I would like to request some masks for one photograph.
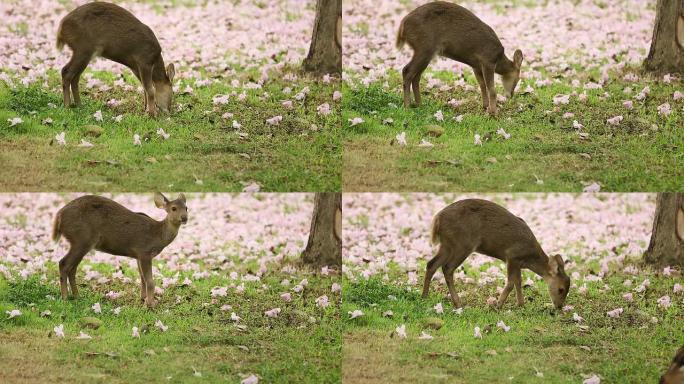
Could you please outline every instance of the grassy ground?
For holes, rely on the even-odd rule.
[[[402,107],[401,74],[392,70],[387,89],[374,82],[369,87],[345,85],[342,117],[344,128],[344,157],[343,184],[345,191],[503,191],[580,191],[586,186],[596,181],[604,191],[655,191],[680,189],[684,179],[684,171],[679,165],[683,159],[684,133],[682,129],[681,102],[672,102],[672,93],[683,86],[680,81],[666,84],[649,80],[632,83],[620,80],[623,74],[613,74],[604,89],[589,90],[587,103],[579,102],[574,95],[568,105],[554,106],[552,100],[555,95],[572,93],[573,89],[568,83],[557,82],[545,87],[535,88],[535,94],[519,94],[501,106],[498,118],[489,118],[482,109],[479,89],[472,73],[465,70],[465,80],[479,91],[426,89],[427,79],[423,78],[422,87],[424,95],[422,107],[406,109]],[[652,92],[644,103],[634,101],[634,109],[629,111],[622,106],[622,102],[637,93],[648,84]],[[666,102],[672,104],[673,112],[669,117],[658,116],[657,107]],[[451,85],[456,76],[448,72],[435,72],[435,77]],[[600,74],[587,71],[578,76],[582,83],[598,78]],[[433,137],[428,131],[429,125],[439,125],[445,132],[439,137]],[[606,119],[622,114],[625,120],[618,126],[607,125]],[[588,136],[583,139],[573,127],[573,119],[580,122]],[[400,147],[393,138],[405,131],[408,146]],[[466,102],[454,109],[446,103],[453,98]],[[434,148],[417,147],[423,138],[434,144]],[[500,128],[512,136],[507,140],[495,132]],[[473,144],[475,134],[482,136],[483,146]],[[443,112],[444,122],[437,121],[434,115],[439,109]],[[353,126],[348,120],[361,117],[365,122]],[[625,87],[633,87],[634,93],[626,97],[622,92]],[[613,95],[610,99],[600,99],[605,90]],[[562,118],[565,112],[575,113],[573,118]],[[524,90],[528,83],[520,82],[518,91]],[[463,114],[462,122],[457,122],[452,118]],[[502,87],[497,77],[499,93]]]
[[[69,382],[79,383],[220,382],[237,383],[251,374],[257,375],[262,382],[273,383],[308,382],[332,383],[340,381],[341,329],[337,293],[330,297],[331,304],[326,310],[315,306],[314,298],[330,292],[330,286],[336,278],[325,278],[298,272],[299,276],[270,274],[259,283],[249,283],[241,296],[230,292],[227,297],[210,298],[211,287],[226,284],[217,277],[194,281],[193,286],[166,288],[156,309],[148,310],[139,302],[138,285],[116,282],[97,287],[91,286],[82,287],[80,299],[60,301],[58,285],[45,283],[35,278],[10,282],[0,278],[0,349],[0,383]],[[294,279],[308,277],[309,283],[302,294],[293,295],[293,302],[285,303],[280,297],[282,278]],[[81,318],[94,315],[104,323],[98,330],[83,328]],[[56,338],[52,331],[57,324],[64,324],[65,339]],[[278,318],[264,317],[264,312],[275,307],[283,308]],[[109,290],[122,291],[123,295],[115,300],[106,299],[104,295]],[[17,308],[24,314],[9,320],[4,312]],[[125,275],[138,282],[137,271],[124,269]],[[81,330],[92,336],[91,340],[75,340]],[[101,303],[102,315],[95,314],[90,307],[97,302]],[[169,329],[164,333],[153,324],[160,319]],[[48,281],[55,281],[56,271],[50,266],[47,272]],[[240,316],[239,326],[229,319],[233,310]],[[140,339],[131,337],[134,325],[141,329]],[[233,309],[225,312],[218,309],[222,304],[231,304]],[[118,316],[112,313],[112,309],[119,306],[123,308]],[[53,313],[48,317],[39,316],[45,309]]]
[[[589,283],[587,295],[578,295],[577,289],[571,290],[567,304],[574,306],[572,311],[556,313],[549,308],[550,300],[544,283],[523,289],[527,304],[522,308],[518,308],[512,295],[502,310],[496,310],[486,305],[486,297],[496,295],[494,286],[466,286],[457,283],[457,290],[467,292],[463,314],[453,312],[444,287],[433,289],[429,298],[423,300],[417,290],[386,283],[377,278],[355,282],[344,279],[342,313],[360,309],[366,314],[354,320],[345,315],[345,323],[342,372],[343,381],[359,383],[413,382],[454,383],[578,383],[594,374],[598,375],[603,383],[655,383],[683,342],[684,313],[681,304],[675,304],[667,310],[657,307],[656,299],[672,292],[672,285],[682,277],[666,277],[643,272],[638,276],[626,276],[618,272],[604,280],[612,289],[605,291],[602,283]],[[628,304],[621,295],[629,289],[622,286],[622,281],[629,278],[638,284],[645,278],[650,278],[651,284],[645,294],[634,294],[634,302]],[[610,318],[605,313],[618,307],[624,307],[624,312],[620,318]],[[394,329],[404,323],[408,337],[404,340],[398,337]],[[430,329],[426,324],[435,322],[435,317],[444,323],[440,330]],[[572,318],[573,311],[585,318],[579,325],[586,326],[583,330]],[[436,303],[443,303],[444,315],[436,314],[433,308]],[[418,340],[422,330],[433,336],[434,340]],[[477,325],[482,329],[483,339],[474,338],[474,329]],[[502,319],[511,331],[505,332],[495,325]],[[389,309],[393,312],[392,318],[381,315]],[[657,324],[652,323],[652,317],[659,319]],[[472,277],[474,271],[466,271]]]
[[[0,81],[0,164],[0,176],[4,181],[0,189],[4,191],[84,190],[95,191],[144,191],[158,189],[193,191],[241,191],[248,183],[257,182],[263,191],[319,191],[340,190],[341,154],[339,112],[324,116],[316,114],[316,106],[331,101],[335,86],[301,76],[296,84],[286,82],[281,75],[265,83],[263,90],[247,92],[247,98],[242,102],[232,95],[226,105],[213,105],[212,98],[217,95],[230,94],[234,89],[226,79],[203,87],[196,87],[193,79],[180,81],[180,90],[191,84],[195,93],[177,95],[175,101],[182,108],[170,118],[151,119],[144,114],[142,94],[135,92],[124,93],[120,87],[104,92],[89,92],[83,76],[81,82],[82,106],[74,109],[63,109],[59,74],[55,71],[50,74],[47,87],[34,86],[11,89]],[[311,89],[304,102],[295,102],[291,111],[281,105],[281,100],[288,99],[306,85]],[[240,71],[237,80],[247,83],[260,76],[258,69]],[[94,72],[94,77],[110,84],[116,79],[111,73]],[[125,72],[125,82],[137,88],[140,84],[131,73]],[[65,131],[67,146],[58,146],[53,137]],[[278,115],[284,116],[279,126],[267,125],[266,120]],[[96,125],[103,128],[99,137],[94,137],[88,125]],[[141,147],[133,145],[133,134],[138,134],[144,141]],[[109,99],[124,101],[120,106],[110,108],[106,104]],[[91,148],[78,148],[82,138],[95,145]],[[24,122],[12,127],[7,119],[20,117]],[[166,141],[155,132],[162,127],[170,136]],[[104,120],[98,123],[93,116],[100,109]],[[284,95],[283,89],[294,86],[293,95]],[[238,130],[231,125],[234,118],[243,126]],[[234,113],[233,118],[221,118],[225,112]],[[112,121],[118,115],[124,115],[122,122]],[[52,124],[42,124],[47,117],[53,120]],[[290,68],[285,71],[297,73],[298,69]]]

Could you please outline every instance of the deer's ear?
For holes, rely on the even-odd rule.
[[[154,196],[154,200],[156,207],[163,209],[165,208],[167,203],[168,203],[168,199],[162,194],[160,192],[156,192]]]
[[[556,276],[559,272],[560,268],[559,259],[560,259],[559,255],[555,255],[551,257],[549,257],[549,269],[552,276]]]
[[[170,82],[173,83],[173,82],[175,75],[175,67],[173,63],[171,63],[167,66],[166,70],[167,76],[168,77]]]
[[[514,54],[514,58],[513,59],[515,67],[519,69],[521,67],[523,59],[523,55],[521,50],[519,49],[517,49]]]
[[[178,197],[176,198],[181,201],[185,204],[186,202],[186,198],[184,194],[183,193],[179,193]]]
[[[565,263],[560,254],[556,254],[551,257],[550,256],[549,262],[553,274],[564,273],[564,267]]]

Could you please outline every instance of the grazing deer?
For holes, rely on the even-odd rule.
[[[161,48],[153,31],[128,11],[114,4],[103,2],[92,2],[81,6],[66,15],[60,23],[57,35],[57,47],[60,51],[66,43],[73,51],[72,59],[61,69],[62,78],[63,96],[65,107],[72,105],[69,88],[75,105],[80,105],[79,89],[78,85],[81,74],[94,57],[101,56],[124,65],[131,69],[143,86],[145,95],[145,109],[152,116],[157,116],[157,107],[164,112],[170,112],[173,96],[172,84],[175,74],[174,64],[170,64],[165,68],[161,53]]]
[[[397,37],[397,48],[400,49],[406,42],[414,51],[412,59],[402,70],[404,107],[408,107],[410,103],[410,94],[412,86],[416,104],[421,105],[420,88],[420,77],[436,54],[467,64],[472,68],[480,87],[483,100],[483,106],[492,116],[497,114],[497,101],[494,74],[501,74],[506,97],[512,97],[520,76],[520,72],[523,56],[521,50],[516,50],[512,61],[505,56],[503,47],[494,30],[467,9],[453,3],[437,1],[420,6],[408,14],[401,22]]]
[[[662,384],[684,384],[684,345],[678,351],[666,373],[661,376],[659,383]]]
[[[566,299],[570,285],[570,279],[564,271],[564,262],[559,254],[548,258],[532,232],[525,222],[502,207],[492,202],[478,199],[467,199],[453,203],[442,210],[434,217],[431,236],[432,243],[440,245],[437,255],[428,262],[423,289],[423,297],[427,297],[431,280],[437,269],[441,267],[447,284],[452,303],[456,307],[460,307],[459,299],[454,287],[453,273],[471,253],[476,252],[505,261],[507,268],[507,282],[497,301],[498,308],[504,304],[510,292],[515,288],[518,306],[522,306],[524,302],[521,279],[521,268],[530,269],[546,281],[553,304],[558,308],[562,307]]]
[[[61,295],[63,299],[68,299],[67,278],[70,284],[72,296],[78,296],[78,291],[75,278],[78,265],[86,254],[93,249],[114,255],[131,257],[137,260],[141,281],[141,298],[150,308],[155,305],[155,288],[152,272],[152,259],[174,240],[181,225],[187,222],[188,216],[185,197],[181,192],[176,200],[170,201],[160,193],[156,193],[154,197],[155,206],[167,211],[166,219],[158,222],[145,214],[133,212],[112,200],[100,196],[88,195],[80,197],[70,202],[58,211],[54,219],[52,237],[55,242],[63,235],[71,245],[69,251],[59,262]]]

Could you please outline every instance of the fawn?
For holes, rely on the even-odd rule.
[[[175,75],[174,65],[170,64],[165,68],[161,53],[161,48],[155,35],[151,29],[140,21],[130,12],[114,4],[103,2],[92,2],[78,7],[65,16],[60,23],[57,35],[57,47],[60,51],[66,43],[73,51],[72,59],[61,69],[63,96],[65,107],[71,106],[70,87],[74,105],[80,105],[79,86],[79,77],[93,58],[100,56],[127,66],[143,85],[144,91],[145,109],[152,116],[157,116],[157,107],[166,113],[170,111],[173,97],[172,83]]]
[[[460,307],[459,299],[454,287],[453,273],[471,253],[476,252],[507,262],[507,282],[497,301],[499,309],[504,303],[511,291],[516,288],[517,305],[522,306],[524,302],[522,291],[521,268],[528,268],[545,279],[555,308],[561,308],[566,300],[570,285],[570,279],[564,271],[564,262],[559,254],[548,258],[532,232],[523,219],[517,217],[504,208],[490,201],[477,199],[467,199],[453,203],[442,210],[434,217],[431,234],[431,239],[434,244],[441,244],[437,253],[427,264],[422,297],[427,297],[431,280],[437,269],[441,267],[447,284],[452,303],[456,307]]]
[[[406,42],[414,51],[412,59],[402,70],[404,107],[409,107],[411,86],[417,106],[421,104],[420,87],[420,77],[435,55],[446,57],[468,65],[472,68],[480,87],[483,100],[483,106],[492,116],[497,114],[497,101],[494,77],[494,73],[501,74],[506,97],[511,98],[519,80],[523,56],[521,50],[516,50],[512,61],[505,56],[503,47],[494,30],[467,9],[452,3],[439,1],[423,4],[411,12],[401,21],[396,43],[399,50]]]
[[[57,242],[63,235],[71,245],[69,251],[59,262],[60,284],[62,300],[68,297],[67,280],[69,281],[72,295],[77,297],[78,291],[75,278],[78,265],[86,254],[93,249],[114,255],[136,258],[141,279],[141,298],[150,308],[155,305],[155,288],[152,272],[152,259],[174,240],[178,233],[180,226],[188,221],[188,212],[184,194],[179,194],[176,200],[170,201],[160,193],[156,193],[154,197],[155,205],[168,213],[163,221],[157,221],[143,213],[133,212],[112,200],[104,197],[88,195],[73,200],[59,210],[55,216],[52,231],[52,239]]]

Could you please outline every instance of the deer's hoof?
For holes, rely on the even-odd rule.
[[[148,308],[154,308],[156,306],[157,302],[156,300],[152,299],[147,299],[146,298],[145,303]]]
[[[490,116],[495,117],[496,117],[497,113],[498,112],[496,108],[487,108],[487,111]]]

